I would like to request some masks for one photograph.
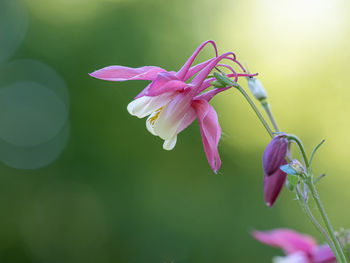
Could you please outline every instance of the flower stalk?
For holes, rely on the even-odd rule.
[[[242,94],[249,104],[254,111],[257,116],[272,139],[274,137],[273,132],[260,112],[257,108],[256,106],[249,96],[245,91],[240,85],[236,83],[236,89]]]
[[[263,100],[262,99],[261,104],[262,106],[269,118],[275,130],[275,132],[280,132],[279,128],[276,121],[275,120],[271,110],[270,104],[268,103],[267,99]]]
[[[317,209],[320,214],[326,229],[332,242],[327,239],[328,242],[331,248],[334,247],[335,251],[335,255],[337,258],[338,263],[342,262],[346,263],[348,262],[346,258],[341,245],[335,234],[335,232],[326,213],[318,194],[314,183],[310,165],[305,150],[301,141],[296,135],[290,135],[286,137],[296,142],[302,154],[305,165],[307,170],[303,178],[303,182],[307,187],[316,205]]]
[[[342,262],[346,263],[348,262],[346,258],[341,245],[335,234],[335,232],[332,227],[332,226],[323,206],[316,189],[314,184],[309,175],[307,182],[305,183],[308,187],[319,212],[323,220],[325,226],[333,243],[334,243],[335,248],[339,256],[337,259],[339,263]]]
[[[274,136],[273,132],[262,115],[252,100],[243,88],[237,83],[233,81],[229,78],[228,77],[223,75],[216,72],[214,72],[214,76],[217,80],[219,82],[224,85],[229,86],[231,86],[237,89],[244,97],[257,116],[264,127],[272,139]]]
[[[349,263],[345,255],[342,247],[337,237],[323,206],[316,189],[314,182],[309,159],[308,158],[304,147],[301,141],[297,136],[290,134],[286,135],[288,140],[296,143],[301,153],[305,167],[305,172],[299,175],[304,186],[306,193],[310,193],[316,205],[317,209],[320,214],[327,232],[325,231],[312,214],[308,206],[308,200],[306,196],[305,198],[297,187],[295,191],[298,199],[302,198],[301,205],[303,209],[309,217],[314,225],[325,237],[336,258],[338,263]],[[245,98],[253,110],[256,114],[270,136],[272,138],[276,137],[271,129],[262,115],[252,100],[242,87],[237,83],[232,81],[228,77],[215,72],[214,75],[218,82],[226,85],[235,87]],[[279,133],[279,128],[270,108],[270,106],[267,101],[267,97],[263,98],[257,98],[253,92],[254,95],[260,102],[276,132]],[[292,161],[288,153],[285,157],[289,164]]]
[[[301,206],[304,211],[309,218],[311,222],[314,226],[320,233],[320,234],[325,236],[329,245],[337,259],[339,259],[339,255],[334,244],[334,243],[327,233],[319,223],[313,215],[310,209],[308,204],[308,200],[304,198],[303,194],[302,194],[298,188],[296,188],[296,193]]]

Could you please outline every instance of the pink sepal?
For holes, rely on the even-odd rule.
[[[164,72],[167,71],[159,67],[153,66],[146,66],[138,68],[133,68],[121,66],[109,66],[88,74],[91,76],[99,79],[111,81],[116,81],[139,80],[154,80],[160,72]]]
[[[286,254],[290,254],[292,253],[301,251],[306,253],[307,255],[311,256],[313,251],[317,245],[315,240],[311,237],[307,235],[303,235],[292,230],[288,229],[275,229],[275,230],[263,232],[258,231],[254,231],[252,234],[254,238],[261,242],[271,246],[277,247],[283,249]]]
[[[191,77],[187,74],[196,57],[197,57],[200,51],[208,44],[212,44],[215,50],[215,55],[218,56],[218,54],[215,42],[211,40],[210,40],[203,42],[195,51],[191,56],[186,62],[183,66],[176,74],[176,75],[178,78],[179,79],[185,79],[186,74],[188,78]]]
[[[192,101],[192,106],[196,112],[199,123],[205,153],[208,160],[209,164],[216,174],[221,165],[220,157],[218,151],[218,145],[221,134],[221,130],[216,112],[212,106],[204,99],[196,100]]]

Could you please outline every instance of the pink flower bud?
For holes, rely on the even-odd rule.
[[[287,174],[279,168],[286,163],[285,157],[287,152],[288,145],[288,141],[284,134],[275,137],[271,141],[266,148],[263,155],[264,182],[264,197],[266,204],[270,207],[273,205],[281,191],[286,180]]]
[[[272,207],[281,191],[285,182],[287,177],[286,173],[279,169],[272,174],[268,175],[264,174],[264,199],[267,206]],[[282,165],[287,163],[285,160],[282,164]]]
[[[268,175],[269,176],[275,173],[283,163],[285,159],[286,153],[287,153],[288,141],[284,134],[280,135],[273,138],[266,148],[263,155],[263,164],[264,174]]]

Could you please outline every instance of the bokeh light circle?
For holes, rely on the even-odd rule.
[[[65,82],[59,74],[49,66],[46,64],[35,60],[25,59],[20,60],[15,60],[8,63],[0,66],[0,88],[11,84],[15,82],[26,81],[30,81],[38,83],[52,90],[63,102],[69,109],[69,94]]]
[[[7,165],[14,168],[23,169],[35,169],[43,167],[48,165],[57,159],[64,149],[68,141],[70,132],[70,128],[68,122],[66,125],[54,138],[47,142],[36,146],[28,147],[18,146],[8,143],[0,138],[0,160]]]
[[[19,146],[35,146],[46,142],[58,134],[64,125],[67,119],[68,112],[66,106],[53,91],[38,83],[28,82],[16,82],[7,86],[0,88],[0,138],[9,143]]]
[[[0,62],[7,60],[17,49],[24,38],[26,34],[28,26],[28,15],[25,7],[22,1],[14,0],[1,0],[0,3]]]

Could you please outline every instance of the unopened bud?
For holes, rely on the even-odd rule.
[[[281,165],[285,164],[285,158],[287,151],[288,145],[288,141],[284,133],[273,138],[267,146],[264,152],[263,157],[263,164],[264,174],[268,176],[272,175],[273,174],[278,170],[279,170]]]
[[[267,98],[267,94],[262,84],[259,79],[258,79],[254,77],[247,77],[248,85],[248,87],[251,91],[253,95],[256,99],[260,101],[265,99]]]
[[[273,138],[266,148],[263,155],[264,184],[264,197],[266,204],[270,207],[273,205],[282,189],[284,184],[286,180],[287,175],[284,171],[279,168],[287,163],[285,158],[288,146],[288,141],[283,133]]]

